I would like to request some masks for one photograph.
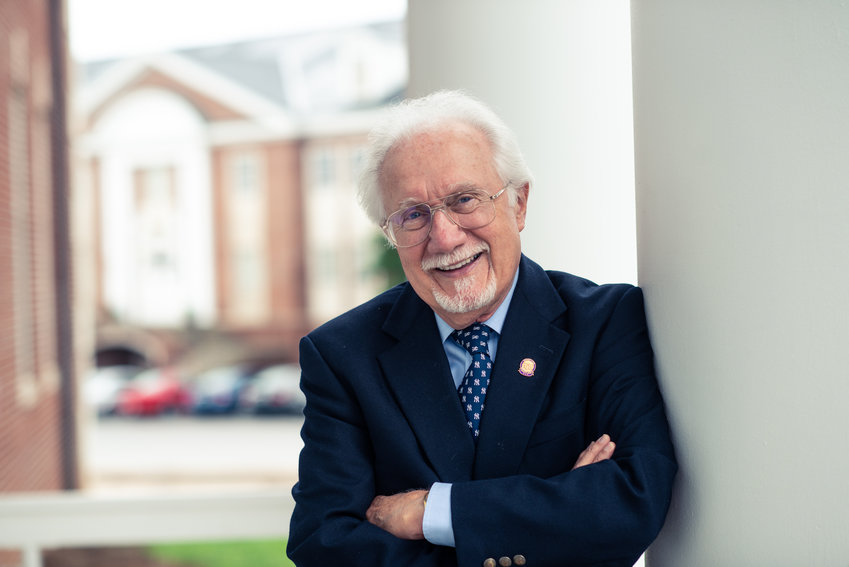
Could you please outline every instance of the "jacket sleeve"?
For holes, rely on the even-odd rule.
[[[662,400],[657,386],[640,289],[629,287],[615,305],[593,344],[586,403],[585,442],[608,432],[617,445],[613,459],[545,478],[523,475],[455,483],[452,490],[452,513],[458,563],[462,565],[481,565],[485,558],[524,555],[528,566],[600,565],[632,565],[656,536],[663,524],[669,504],[673,479],[677,469]]]
[[[435,546],[424,540],[414,541],[401,540],[368,522],[364,514],[376,494],[371,443],[360,408],[352,391],[332,370],[310,337],[301,340],[300,359],[302,370],[301,385],[307,399],[302,437],[304,442],[299,464],[299,480],[292,491],[296,504],[291,521],[287,553],[299,567],[339,565],[374,567],[384,566],[437,567],[457,566],[454,549]]]

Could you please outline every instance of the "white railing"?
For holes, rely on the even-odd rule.
[[[125,545],[144,545],[153,543],[274,538],[286,536],[294,503],[289,490],[259,490],[254,492],[115,496],[96,495],[83,492],[61,492],[0,495],[0,549],[18,549],[23,552],[23,567],[42,567],[41,550],[62,547],[103,547]]]

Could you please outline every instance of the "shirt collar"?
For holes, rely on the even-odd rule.
[[[500,335],[504,324],[511,300],[517,284],[518,278],[518,269],[517,267],[510,289],[502,302],[493,315],[487,321],[482,321],[494,331]],[[437,314],[434,312],[441,339],[443,343],[455,330]]]

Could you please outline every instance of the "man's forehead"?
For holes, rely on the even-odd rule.
[[[451,128],[422,132],[398,142],[386,155],[379,178],[385,197],[396,203],[409,200],[420,202],[464,190],[484,190],[498,178],[488,139],[480,132],[464,125],[459,129]]]

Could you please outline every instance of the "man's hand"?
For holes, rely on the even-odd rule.
[[[615,449],[615,444],[607,434],[603,434],[600,438],[595,441],[590,443],[586,449],[580,454],[572,470],[594,463],[603,461],[611,458]]]
[[[415,490],[388,496],[377,495],[366,512],[366,519],[371,523],[402,539],[415,540],[424,538],[422,526],[425,505],[423,500],[428,490]]]
[[[376,496],[366,512],[366,517],[369,522],[385,530],[399,538],[413,540],[424,538],[422,527],[424,511],[424,500],[427,490],[414,490],[389,496]],[[605,434],[590,444],[579,456],[572,470],[588,465],[606,460],[611,458],[615,449],[615,443]]]

